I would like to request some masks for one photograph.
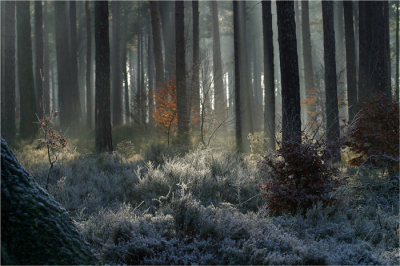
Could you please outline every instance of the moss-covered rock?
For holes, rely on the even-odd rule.
[[[63,265],[74,264],[96,264],[97,260],[91,251],[89,245],[85,241],[70,218],[67,211],[49,194],[35,182],[28,172],[24,169],[8,146],[4,139],[1,139],[1,264],[12,264],[16,265],[33,264],[39,265],[48,264],[59,264]]]

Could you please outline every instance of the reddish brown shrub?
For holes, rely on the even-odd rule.
[[[364,104],[359,112],[359,117],[353,121],[347,122],[344,127],[348,131],[344,139],[344,144],[354,153],[358,156],[349,161],[350,164],[356,166],[365,165],[387,169],[391,175],[399,173],[399,165],[398,161],[399,155],[399,102],[389,100],[383,92],[375,95],[369,103]]]
[[[292,140],[281,144],[281,148],[274,154],[263,157],[262,163],[266,166],[264,170],[268,169],[271,176],[272,180],[259,187],[266,192],[263,196],[267,197],[267,205],[272,212],[278,214],[289,212],[293,214],[299,209],[303,209],[303,214],[315,203],[319,201],[325,206],[333,203],[337,200],[328,194],[338,186],[339,182],[335,178],[338,173],[338,169],[329,163],[333,155],[334,148],[322,140],[314,140],[303,134],[303,143],[298,143]]]

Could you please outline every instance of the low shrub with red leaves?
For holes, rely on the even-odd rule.
[[[288,212],[294,214],[300,208],[304,213],[317,202],[321,202],[325,206],[335,203],[337,201],[331,194],[339,184],[338,180],[334,178],[338,176],[338,168],[329,163],[333,158],[335,148],[323,140],[314,140],[303,133],[302,142],[290,141],[282,143],[281,147],[273,154],[268,155],[263,158],[262,162],[265,166],[264,171],[269,170],[272,180],[259,187],[266,192],[264,195],[267,199],[267,205],[272,213],[279,214]]]
[[[370,102],[361,107],[358,118],[353,121],[347,122],[344,126],[347,132],[344,138],[344,144],[349,147],[350,151],[358,156],[348,161],[351,165],[358,166],[364,165],[380,168],[387,169],[390,175],[398,175],[399,171],[399,102],[389,100],[384,93],[380,92],[374,96]]]

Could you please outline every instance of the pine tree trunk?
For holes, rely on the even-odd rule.
[[[390,47],[390,28],[389,30],[390,24],[389,19],[390,15],[389,10],[389,4],[387,0],[383,0],[385,1],[382,1],[383,5],[383,14],[384,24],[385,44],[385,48],[384,46],[385,54],[385,59],[387,66],[387,77],[386,94],[389,99],[392,100],[392,96],[391,75],[391,59],[390,52],[391,54]]]
[[[148,71],[148,94],[149,122],[151,128],[154,124],[154,120],[153,116],[154,112],[154,90],[155,92],[154,85],[154,58],[153,39],[151,30],[149,30],[148,33],[148,47],[147,51],[148,59],[147,58],[148,65],[147,63]]]
[[[159,14],[158,3],[157,1],[150,1],[151,17],[152,29],[153,35],[153,39],[154,55],[155,59],[156,75],[156,87],[160,86],[164,81],[164,68],[162,51],[161,36],[160,18]]]
[[[326,110],[327,140],[336,144],[340,136],[340,132],[338,116],[339,116],[338,106],[337,85],[336,72],[335,49],[335,39],[333,19],[333,1],[322,1],[323,21],[324,43],[325,80],[326,104]],[[340,159],[340,152],[339,148],[335,152],[334,158]]]
[[[356,75],[356,62],[355,45],[353,24],[353,3],[350,1],[343,1],[344,8],[345,30],[346,52],[346,58],[347,80],[347,88],[348,104],[349,120],[353,120],[358,108],[357,84]]]
[[[7,140],[10,144],[14,143],[16,137],[15,104],[15,89],[15,81],[16,76],[15,69],[15,42],[16,38],[15,31],[15,1],[7,1],[4,3],[5,7],[5,27],[4,32],[5,36],[4,43],[4,77],[8,77],[4,81],[4,92],[3,99],[8,99],[1,104],[4,108],[4,112],[2,112],[1,130],[1,134],[3,138]]]
[[[399,22],[400,12],[399,10],[400,6],[399,2],[396,2],[396,76],[396,86],[395,84],[396,98],[397,102],[399,102],[399,95],[400,97],[399,90],[399,60],[400,56],[399,51]]]
[[[189,142],[189,121],[187,103],[186,75],[185,56],[185,46],[184,11],[184,1],[175,1],[175,22],[176,44],[176,75],[177,107],[178,129],[178,136],[177,136],[179,143],[182,147],[183,151],[184,152],[188,150]]]
[[[175,71],[176,67],[175,62],[175,49],[176,45],[175,36],[176,35],[175,30],[175,22],[174,1],[159,1],[159,6],[162,10],[160,14],[161,16],[162,31],[164,43],[165,51],[165,74],[166,80],[170,80],[176,75]]]
[[[96,90],[95,97],[95,141],[96,151],[99,152],[107,151],[111,153],[113,149],[111,126],[110,93],[110,56],[109,33],[109,23],[108,19],[109,15],[108,8],[108,1],[99,1],[95,3],[95,45],[96,75],[95,86]]]
[[[220,41],[218,10],[218,6],[216,1],[211,1],[212,12],[213,24],[213,61],[214,83],[214,97],[215,101],[214,106],[216,117],[219,123],[221,123],[224,121],[226,114],[225,108],[226,102],[224,93],[223,74],[222,69]]]
[[[274,72],[274,67],[273,34],[272,24],[271,1],[262,1],[263,34],[264,46],[264,105],[265,103],[264,112],[264,149],[270,149],[274,151],[276,147],[275,126],[275,95]]]
[[[123,116],[122,93],[121,56],[120,42],[121,36],[121,1],[112,1],[111,4],[112,7],[113,21],[112,25],[113,29],[113,42],[112,46],[114,50],[113,53],[113,69],[112,73],[113,75],[112,80],[113,102],[113,113],[112,122],[113,126],[117,126],[122,125],[123,121]]]
[[[301,141],[301,128],[300,105],[300,93],[299,76],[298,63],[297,46],[295,21],[294,2],[292,1],[279,1],[275,4],[277,5],[278,29],[278,34],[280,58],[281,77],[282,97],[282,138],[283,142],[291,140],[299,142]]]
[[[306,97],[305,84],[304,74],[304,70],[303,65],[304,67],[303,56],[303,42],[301,25],[300,12],[300,4],[302,4],[298,1],[294,1],[295,15],[296,30],[297,48],[298,59],[299,79],[300,90],[301,112],[301,116],[302,118],[306,118],[307,112],[306,106],[303,106],[302,102],[304,102]]]
[[[71,86],[69,89],[71,92],[71,107],[73,108],[68,111],[71,113],[71,121],[73,125],[74,130],[77,130],[77,128],[81,123],[81,114],[79,82],[78,81],[78,51],[77,30],[76,7],[76,1],[70,1],[70,52],[71,50],[70,56],[70,61],[71,67],[70,71]]]
[[[371,32],[370,30],[371,38],[371,48],[366,56],[371,60],[369,65],[370,67],[368,72],[367,77],[371,77],[371,80],[369,96],[372,97],[376,93],[380,91],[387,94],[389,82],[388,67],[385,48],[385,39],[384,20],[383,1],[372,1],[367,3],[367,5],[370,6],[371,16],[367,16],[368,20],[371,20]]]
[[[47,1],[44,1],[44,36],[43,40],[44,50],[44,71],[42,72],[44,80],[43,87],[44,85],[44,93],[43,91],[44,98],[45,114],[49,114],[51,109],[50,94],[50,61],[49,40],[49,32],[48,27],[49,23],[48,16],[48,5]]]
[[[20,94],[20,136],[23,138],[32,138],[36,136],[37,132],[37,126],[33,123],[38,120],[35,114],[36,108],[36,102],[33,71],[32,50],[30,15],[30,2],[26,1],[16,2],[17,12],[17,34],[18,40],[17,44],[18,56],[18,75]]]
[[[145,80],[144,75],[145,77],[144,70],[144,34],[145,33],[141,32],[140,37],[140,43],[141,41],[140,48],[141,46],[140,53],[140,63],[141,61],[140,68],[141,66],[140,74],[141,76],[140,81],[141,101],[141,123],[145,128],[146,126],[146,114],[147,102],[147,98],[145,86]]]
[[[36,54],[35,67],[35,80],[37,108],[37,114],[41,119],[43,116],[44,101],[43,86],[43,30],[42,1],[35,1],[34,6],[35,4],[35,50]]]
[[[240,40],[239,9],[239,5],[238,1],[233,1],[233,15],[234,37],[234,50],[235,72],[235,118],[236,122],[235,129],[236,143],[236,147],[239,152],[243,152],[242,124],[241,98],[241,79],[240,70],[241,72],[240,65]]]
[[[313,125],[317,124],[316,123],[316,94],[314,80],[314,76],[312,58],[312,52],[311,39],[309,19],[309,4],[308,0],[306,0],[301,2],[302,8],[302,26],[303,48],[303,52],[304,72],[306,96],[307,116],[307,121]]]
[[[67,6],[65,1],[54,1],[55,9],[55,38],[56,44],[57,66],[57,75],[58,79],[57,83],[58,89],[58,106],[60,113],[59,115],[60,119],[60,124],[63,130],[66,130],[72,123],[73,116],[71,115],[73,106],[72,105],[73,98],[71,88],[72,84],[71,77],[71,70],[70,55],[65,51],[70,51],[69,41],[64,40],[68,34],[67,18],[66,13]]]
[[[124,109],[125,123],[128,124],[130,123],[129,115],[129,100],[130,102],[129,95],[128,75],[127,68],[128,58],[127,53],[127,49],[128,21],[128,9],[125,4],[123,20],[123,25],[122,50],[121,58],[123,73],[124,85],[125,83],[124,90]]]
[[[247,46],[246,25],[246,3],[243,1],[239,1],[239,29],[240,39],[239,37],[240,45],[240,58],[241,72],[240,70],[241,77],[240,79],[241,83],[242,107],[243,116],[242,125],[242,135],[247,137],[249,133],[254,133],[252,110],[253,107],[251,106],[253,95],[252,88],[252,84],[250,76],[248,52]],[[245,151],[249,151],[249,145],[244,145],[243,147]]]
[[[348,119],[348,107],[346,104],[346,100],[347,98],[345,85],[346,83],[346,78],[345,71],[346,73],[345,60],[345,43],[344,39],[345,35],[344,30],[343,7],[343,1],[336,1],[334,5],[334,22],[335,36],[335,40],[336,48],[335,46],[336,60],[337,86],[338,99],[339,117],[340,117],[339,124],[342,118]]]
[[[199,34],[200,30],[199,25],[199,0],[193,0],[192,3],[193,25],[193,60],[192,91],[192,104],[194,111],[193,115],[196,121],[195,130],[199,130],[200,124],[200,67],[200,63]]]
[[[93,118],[92,91],[92,84],[91,80],[92,70],[91,66],[92,62],[92,32],[91,19],[90,12],[89,1],[85,1],[86,24],[87,30],[87,38],[86,49],[87,53],[86,60],[86,96],[87,104],[86,102],[87,110],[87,116],[86,125],[88,129],[92,129],[93,122]]]
[[[254,109],[254,129],[257,133],[258,132],[262,131],[263,117],[263,103],[261,83],[261,58],[259,58],[260,44],[260,40],[258,36],[253,39],[254,43],[253,56],[253,72],[254,86],[253,84],[254,92],[254,98],[255,102]]]

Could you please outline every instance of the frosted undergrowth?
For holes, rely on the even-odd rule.
[[[392,194],[381,185],[378,189],[361,184],[360,172],[351,176],[353,180],[350,185],[338,191],[341,201],[340,206],[324,208],[317,204],[307,212],[306,216],[294,215],[271,216],[265,208],[258,185],[264,183],[267,177],[262,175],[254,162],[249,161],[245,156],[229,152],[217,152],[211,149],[196,150],[183,157],[176,157],[171,149],[164,151],[162,147],[153,147],[143,159],[121,158],[121,154],[103,155],[69,153],[54,170],[54,178],[49,190],[69,212],[99,258],[106,264],[315,264],[399,264],[399,215],[398,194]],[[42,151],[31,147],[28,152],[15,152],[23,164],[41,183],[47,169],[39,159]],[[363,174],[363,179],[367,178],[369,174]]]

